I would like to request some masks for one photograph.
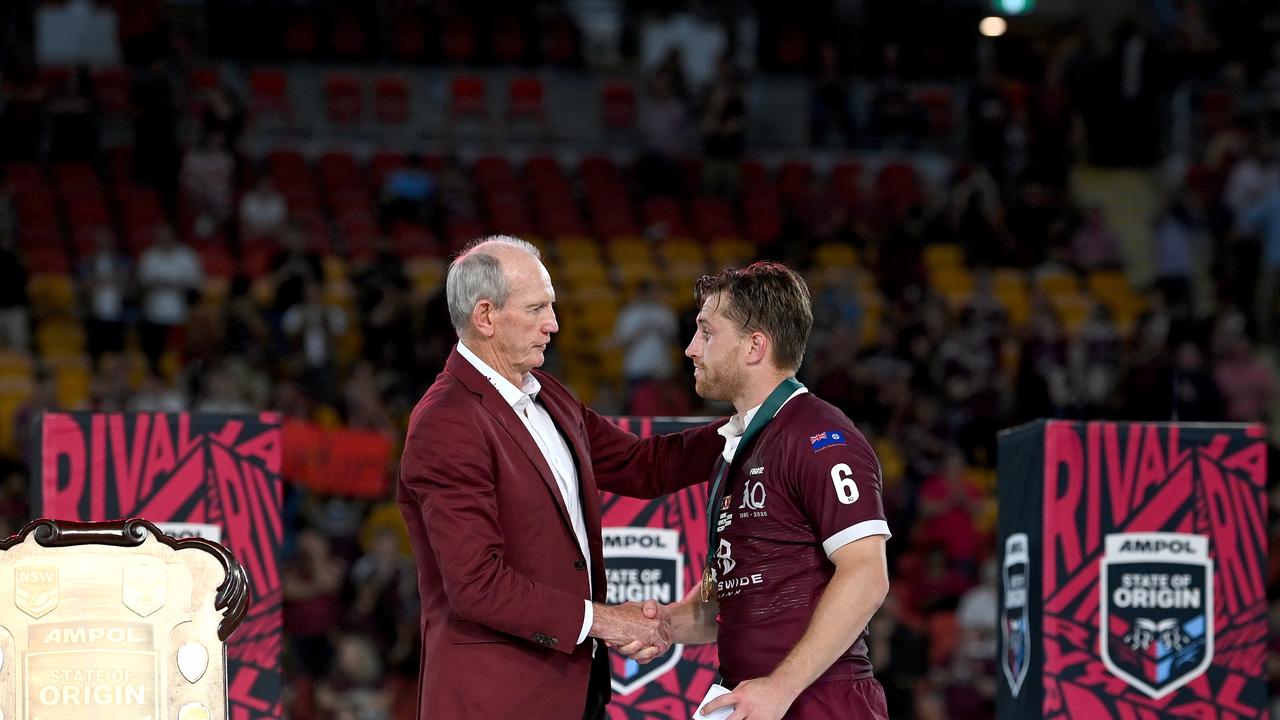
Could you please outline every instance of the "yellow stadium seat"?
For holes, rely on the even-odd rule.
[[[0,377],[0,456],[17,459],[20,451],[17,445],[17,434],[18,412],[27,402],[34,391],[34,382],[28,377]]]
[[[953,310],[961,308],[973,292],[974,279],[971,273],[963,267],[946,267],[933,270],[930,274],[930,285],[932,289],[945,299]]]
[[[31,356],[24,351],[8,349],[0,349],[0,379],[24,378],[29,379],[33,377]]]
[[[327,255],[322,258],[323,273],[325,280],[337,280],[346,279],[349,275],[349,269],[345,260],[339,256],[333,255]]]
[[[959,244],[946,243],[928,245],[923,250],[923,260],[926,268],[931,271],[946,268],[959,268],[965,266],[963,249]]]
[[[1052,272],[1041,276],[1035,281],[1040,290],[1050,297],[1072,295],[1079,292],[1079,283],[1076,277],[1068,272]]]
[[[1088,296],[1081,293],[1071,293],[1051,296],[1051,303],[1065,331],[1070,335],[1075,335],[1087,320],[1093,308],[1093,300]]]
[[[36,346],[41,356],[74,355],[83,353],[86,346],[86,337],[82,326],[77,322],[69,320],[50,320],[40,324],[36,332]]]
[[[555,255],[562,264],[572,260],[580,260],[586,258],[600,260],[600,244],[595,240],[586,236],[574,235],[568,235],[557,238],[554,245]]]
[[[611,239],[606,246],[606,253],[611,262],[618,264],[632,262],[653,262],[654,249],[651,243],[644,238],[632,236],[619,236]]]
[[[70,275],[61,273],[43,273],[34,275],[29,279],[27,289],[33,312],[38,316],[46,316],[55,314],[74,315],[77,306],[76,288],[74,280]]]
[[[699,242],[686,238],[670,238],[660,243],[658,250],[660,256],[667,265],[705,265],[707,258],[707,254],[705,246]]]
[[[562,264],[559,269],[559,277],[553,277],[553,281],[562,281],[574,287],[578,288],[602,285],[607,285],[609,281],[605,267],[595,259],[584,259]]]
[[[818,268],[853,268],[858,264],[859,258],[857,250],[848,244],[829,242],[818,246],[814,251],[813,258],[813,264]]]
[[[46,361],[54,380],[57,404],[60,409],[79,409],[87,406],[90,394],[91,366],[89,358],[84,355],[47,356]]]
[[[416,300],[423,301],[434,295],[444,282],[446,270],[443,261],[437,258],[420,257],[408,261],[405,266],[406,273],[410,281],[411,293]]]
[[[717,238],[711,242],[710,251],[712,259],[713,268],[717,270],[732,266],[741,266],[749,263],[757,257],[757,250],[755,246],[741,238]]]

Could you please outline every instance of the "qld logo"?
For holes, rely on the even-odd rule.
[[[1028,672],[1030,649],[1028,594],[1030,586],[1030,571],[1028,541],[1028,533],[1014,533],[1006,539],[1002,574],[1004,600],[1001,613],[1001,626],[1003,641],[1001,664],[1012,695],[1016,699]]]
[[[641,602],[652,599],[664,605],[681,600],[684,595],[684,558],[679,545],[680,533],[675,530],[639,527],[604,527],[602,531],[608,603]],[[611,668],[611,683],[613,691],[619,695],[628,695],[653,681],[677,665],[682,655],[683,646],[676,644],[664,655],[643,666],[614,652],[609,653]]]
[[[1208,556],[1208,539],[1200,535],[1181,533],[1126,533],[1106,535],[1106,551],[1100,567],[1100,655],[1107,670],[1152,698],[1159,699],[1201,675],[1210,666],[1213,655],[1213,563]]]

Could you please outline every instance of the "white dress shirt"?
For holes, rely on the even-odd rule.
[[[541,385],[532,374],[526,374],[519,389],[459,341],[457,347],[460,355],[490,381],[513,410],[533,439],[550,467],[564,503],[583,557],[587,559],[587,568],[589,587],[593,586],[590,555],[579,490],[579,482],[573,457],[566,441],[555,425],[547,410],[535,401]],[[585,607],[584,621],[577,643],[582,643],[587,637],[593,621],[593,608],[590,599],[584,599]]]
[[[722,456],[726,462],[732,463],[743,434],[764,403],[762,403],[739,415],[735,415],[717,430],[718,434],[725,438],[725,446],[722,452]],[[785,399],[779,409],[796,396],[808,392],[807,388],[802,386]]]

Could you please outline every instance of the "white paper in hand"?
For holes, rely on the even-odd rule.
[[[724,720],[732,714],[733,710],[733,706],[728,706],[712,712],[711,714],[705,715],[701,712],[701,708],[714,699],[731,691],[718,684],[713,684],[708,691],[706,695],[699,705],[693,716],[693,720]]]

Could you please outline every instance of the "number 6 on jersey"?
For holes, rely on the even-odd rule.
[[[853,474],[849,465],[845,463],[838,463],[832,467],[830,473],[839,501],[843,504],[852,504],[859,499],[859,490],[853,478]]]

